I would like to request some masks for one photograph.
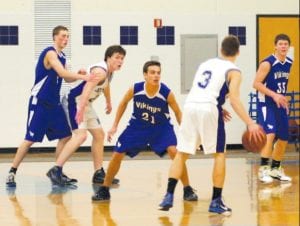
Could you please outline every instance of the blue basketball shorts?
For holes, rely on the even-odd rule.
[[[276,137],[282,140],[287,141],[288,139],[288,115],[285,109],[283,108],[279,108],[275,105],[265,105],[265,103],[260,103],[260,101],[257,105],[257,113],[258,123],[262,126],[266,133],[267,134],[271,134],[271,133],[275,134]]]
[[[34,142],[41,142],[46,134],[49,141],[57,139],[61,139],[66,137],[71,136],[71,131],[64,111],[61,104],[54,105],[37,99],[36,97],[31,97],[29,102],[27,122],[27,129],[25,137],[26,140]]]
[[[157,125],[149,127],[142,127],[134,125],[128,125],[119,137],[116,143],[114,150],[119,153],[126,153],[128,156],[133,157],[137,155],[141,151],[148,149],[148,147],[161,157],[166,153],[168,146],[177,146],[177,141],[173,126],[169,123],[166,123],[162,125]]]

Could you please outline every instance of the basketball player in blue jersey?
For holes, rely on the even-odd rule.
[[[191,153],[194,155],[201,142],[205,154],[214,154],[213,181],[213,191],[212,200],[209,208],[209,212],[227,215],[231,214],[231,208],[227,207],[222,200],[222,193],[225,177],[225,134],[224,121],[230,120],[230,114],[221,108],[227,95],[234,110],[247,126],[253,140],[254,139],[262,139],[262,135],[258,125],[248,116],[239,98],[239,88],[241,80],[241,75],[240,71],[234,63],[239,53],[239,40],[234,36],[227,36],[222,42],[221,53],[222,57],[210,59],[202,63],[199,67],[197,71],[190,91],[185,102],[182,120],[179,131],[177,147],[178,151],[172,163],[169,173],[167,192],[158,209],[166,211],[173,206],[174,192],[178,180],[182,175],[185,163]]]
[[[92,104],[103,92],[106,100],[106,113],[108,114],[112,111],[110,92],[110,84],[114,72],[121,69],[126,53],[125,49],[118,45],[114,45],[107,48],[104,56],[104,60],[89,66],[87,72],[97,75],[102,76],[106,79],[100,82],[95,81],[87,82],[84,81],[78,84],[74,84],[70,91],[67,95],[68,103],[65,110],[69,117],[69,120],[73,134],[68,146],[67,144],[62,151],[62,156],[59,156],[56,163],[58,165],[54,169],[58,167],[62,167],[65,161],[68,159],[69,155],[76,151],[79,146],[84,142],[87,136],[87,131],[93,136],[91,150],[93,158],[94,166],[95,171],[92,180],[93,183],[103,183],[105,175],[103,167],[102,168],[103,160],[104,139],[105,135],[99,119]],[[56,173],[52,174],[49,174],[51,180],[54,181],[60,180],[56,177]],[[114,178],[113,183],[117,184],[118,180]]]
[[[58,26],[53,29],[53,37],[54,45],[46,48],[41,52],[36,66],[35,75],[35,80],[33,88],[32,87],[29,103],[27,125],[27,129],[25,139],[19,147],[15,156],[6,181],[7,186],[16,187],[15,177],[17,169],[23,159],[31,146],[36,142],[41,142],[46,134],[49,141],[59,139],[56,151],[59,155],[64,145],[69,141],[71,134],[66,117],[60,102],[60,91],[62,80],[64,78],[68,83],[78,79],[89,80],[95,79],[95,76],[90,76],[74,73],[66,70],[66,59],[65,54],[61,51],[66,47],[69,38],[68,29],[63,26]],[[70,181],[70,179],[64,175],[65,181]]]
[[[263,127],[267,135],[267,140],[266,144],[261,151],[261,166],[258,174],[260,182],[267,183],[271,183],[275,179],[287,182],[291,181],[291,178],[285,175],[283,168],[281,166],[281,162],[283,158],[288,141],[288,102],[285,96],[287,89],[288,81],[292,64],[292,60],[287,55],[290,44],[290,38],[285,34],[280,34],[275,37],[275,53],[266,58],[261,62],[257,71],[253,86],[258,92],[258,102],[257,106],[258,116],[258,121]],[[272,155],[272,159],[271,168],[269,165],[269,159]],[[276,137],[277,140],[274,146],[272,145]]]
[[[158,156],[162,156],[167,152],[171,158],[174,158],[176,151],[176,146],[177,142],[173,126],[170,121],[169,105],[175,114],[177,122],[180,124],[182,115],[174,95],[166,85],[160,82],[161,74],[161,67],[159,62],[155,61],[149,61],[144,64],[143,71],[145,81],[134,84],[127,92],[119,105],[112,128],[108,132],[108,141],[111,141],[113,135],[116,131],[120,120],[130,100],[133,99],[133,112],[129,124],[119,137],[118,139],[111,159],[108,168],[103,185],[99,189],[91,199],[95,201],[105,201],[110,200],[110,196],[109,187],[112,183],[114,177],[120,169],[121,162],[126,154],[131,157],[135,156],[141,151],[147,149],[148,145]],[[186,167],[184,165],[184,171],[181,178],[184,188],[184,199],[188,201],[196,201],[198,198],[189,184],[189,181]]]

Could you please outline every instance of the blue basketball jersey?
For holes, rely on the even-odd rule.
[[[285,58],[287,59],[283,62],[279,61],[274,55],[270,55],[270,56],[263,60],[262,62],[269,62],[271,66],[271,68],[265,79],[264,83],[267,88],[275,92],[280,94],[285,95],[287,91],[288,79],[289,79],[290,69],[292,65],[292,60],[288,57]],[[271,104],[275,105],[275,103],[272,98],[268,96],[261,93],[259,93],[259,101],[267,104]]]
[[[129,124],[132,125],[144,127],[164,124],[170,122],[169,108],[168,105],[167,100],[170,90],[164,83],[160,83],[160,87],[158,92],[153,97],[149,97],[145,89],[145,82],[134,83],[133,111]]]
[[[53,69],[46,69],[44,65],[44,59],[47,52],[52,50],[56,52],[55,48],[51,46],[46,48],[41,52],[36,66],[35,75],[35,80],[34,85],[31,91],[31,95],[44,102],[55,105],[60,103],[60,90],[62,82],[62,78],[58,76],[57,72]],[[65,55],[62,51],[58,56],[59,61],[61,62],[64,67],[66,63],[66,61]]]
[[[60,91],[62,80],[58,75],[54,69],[49,69],[49,70],[44,67],[44,58],[48,51],[56,51],[54,47],[48,47],[43,50],[39,57],[36,68],[35,82],[33,87],[31,91],[31,95],[29,104],[27,122],[27,128],[25,138],[26,140],[34,142],[41,142],[46,134],[49,140],[60,139],[70,136],[71,132],[68,124],[67,119],[61,104],[60,103]],[[60,53],[57,57],[64,67],[66,62],[64,53]]]
[[[72,87],[68,94],[68,103],[71,104],[75,104],[76,106],[76,98],[81,95],[84,87],[86,83],[86,81],[83,81],[81,82],[74,87]]]

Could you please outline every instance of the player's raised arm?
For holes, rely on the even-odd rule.
[[[87,76],[80,74],[68,71],[64,67],[58,59],[57,54],[56,52],[51,50],[52,51],[48,51],[44,59],[44,64],[47,69],[52,68],[56,71],[59,76],[63,78],[68,82],[72,82],[77,80],[78,79],[84,80],[86,81],[90,79]]]

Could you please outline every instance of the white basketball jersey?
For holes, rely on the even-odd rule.
[[[206,61],[201,64],[200,65],[195,75],[192,87],[186,99],[186,103],[204,103],[223,104],[225,100],[225,97],[228,92],[227,75],[229,71],[234,70],[239,70],[236,65],[229,61],[219,58],[214,58]]]
[[[89,101],[91,102],[95,100],[103,91],[105,87],[107,87],[112,78],[112,75],[108,75],[108,71],[107,64],[105,61],[103,61],[96,64],[94,64],[88,67],[87,71],[89,72],[87,73],[91,73],[91,72],[93,68],[97,68],[99,67],[103,69],[107,74],[105,81],[101,84],[96,86],[92,91],[89,97]]]

